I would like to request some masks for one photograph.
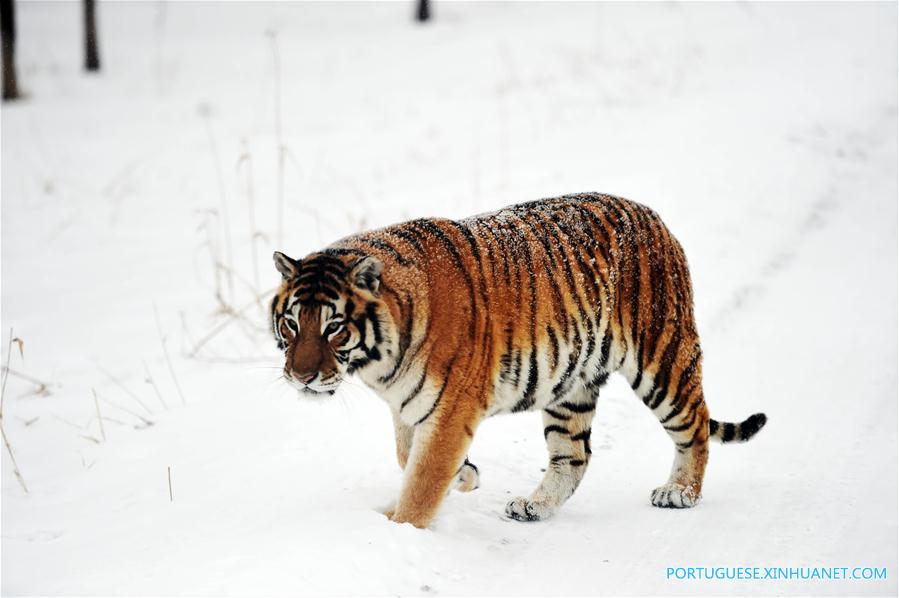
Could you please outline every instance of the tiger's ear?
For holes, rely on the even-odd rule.
[[[275,264],[276,269],[280,272],[284,280],[290,279],[296,276],[298,271],[298,262],[284,254],[276,251],[273,255],[273,259]]]
[[[352,264],[350,272],[350,279],[355,286],[361,289],[367,290],[374,294],[378,293],[380,282],[380,277],[383,270],[383,263],[375,257],[370,256],[366,256],[359,259]]]

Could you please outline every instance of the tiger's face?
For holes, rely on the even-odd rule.
[[[279,348],[285,352],[284,378],[303,395],[333,395],[345,376],[382,358],[378,346],[383,338],[385,324],[379,290],[382,265],[377,258],[326,250],[297,261],[277,251],[273,256],[276,267],[284,279],[271,305],[273,333]]]

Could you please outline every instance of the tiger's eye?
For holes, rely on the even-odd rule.
[[[341,324],[334,322],[330,322],[326,327],[324,333],[326,337],[330,336],[338,331],[342,328]]]

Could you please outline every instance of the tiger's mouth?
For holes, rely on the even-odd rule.
[[[307,387],[298,390],[301,397],[312,397],[319,398],[325,396],[333,396],[336,392],[337,384],[333,388],[325,389],[315,389]]]
[[[305,383],[300,382],[294,379],[290,376],[284,376],[288,383],[298,391],[301,397],[315,397],[330,396],[334,395],[342,382],[342,378],[338,376],[332,376],[326,381],[322,381],[318,379]]]

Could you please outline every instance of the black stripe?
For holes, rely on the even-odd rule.
[[[406,292],[406,300],[405,304],[397,298],[397,303],[399,306],[403,321],[399,330],[398,352],[393,369],[387,374],[379,379],[383,384],[389,384],[392,382],[399,371],[411,342],[411,334],[413,323],[414,304],[410,294]]]
[[[526,236],[518,227],[513,227],[510,232],[516,236],[520,241],[517,247],[523,254],[529,282],[529,313],[530,343],[531,351],[527,384],[523,396],[513,408],[512,411],[520,411],[531,407],[536,401],[535,392],[538,384],[539,374],[537,369],[536,350],[536,332],[537,288],[536,274],[534,270],[533,257],[530,248],[530,244]]]
[[[732,423],[723,423],[723,433],[721,437],[722,442],[728,442],[732,440],[736,437],[736,425]]]
[[[595,407],[595,404],[586,404],[576,403],[565,401],[554,406],[559,408],[566,409],[574,413],[588,413],[594,411]]]
[[[549,408],[545,408],[543,411],[555,419],[563,421],[567,421],[571,419],[571,415],[565,415],[558,412]]]
[[[599,389],[605,384],[609,376],[609,372],[604,370],[600,370],[594,378],[586,385],[587,389],[595,393],[598,393]]]
[[[581,289],[584,293],[588,305],[600,305],[600,287],[596,280],[597,272],[585,261],[579,248],[581,244],[571,237],[577,230],[570,225],[562,227],[557,214],[548,215],[541,212],[544,229],[553,239],[554,245],[558,247],[563,259],[563,264],[568,272],[572,271],[569,257],[566,251],[566,247],[570,249],[580,271],[580,278],[581,284],[575,284],[572,293],[573,297],[577,302],[582,319],[588,321],[592,319],[588,317],[588,312],[577,289]],[[560,238],[560,234],[565,237],[565,242]],[[589,314],[596,315],[596,311]]]
[[[398,237],[411,245],[418,253],[423,255],[426,253],[423,246],[417,236],[408,231],[398,228],[383,230],[384,233]]]
[[[683,409],[696,387],[691,387],[689,392],[685,391],[685,385],[693,380],[693,374],[698,364],[701,357],[701,352],[697,346],[690,364],[681,371],[675,391],[673,394],[673,400],[671,413],[662,420],[662,423],[669,421],[674,414]]]
[[[419,425],[428,419],[435,410],[440,402],[448,384],[449,377],[452,371],[452,368],[458,354],[454,354],[448,365],[443,384],[433,404],[428,412],[413,425]]]
[[[403,267],[408,266],[412,263],[404,257],[396,248],[380,238],[366,236],[358,237],[358,241],[366,244],[372,247],[386,252]]]
[[[579,441],[588,440],[591,438],[592,430],[588,428],[581,432],[571,436],[571,441]]]
[[[518,412],[526,410],[533,406],[536,402],[536,398],[535,394],[538,378],[536,347],[532,345],[530,356],[528,379],[527,384],[522,399],[512,408],[511,412]]]
[[[537,225],[522,216],[522,221],[528,228],[533,236],[543,247],[542,258],[543,266],[546,273],[546,279],[550,285],[550,290],[554,299],[552,303],[557,321],[563,329],[567,327],[568,314],[565,308],[565,302],[562,296],[561,289],[556,281],[556,277],[555,273],[557,269],[555,254],[549,242],[545,225],[541,224],[542,232],[536,229]],[[563,257],[567,262],[567,256],[565,256],[564,249],[560,248]],[[533,216],[531,213],[527,216]],[[571,292],[571,286],[568,291]]]
[[[608,322],[604,332],[601,344],[600,362],[603,370],[608,370],[608,361],[610,354],[610,348],[612,339],[611,330],[611,322]]]
[[[555,432],[564,435],[569,435],[569,431],[565,428],[561,426],[555,425],[549,425],[544,428],[544,437],[548,438],[549,434]]]
[[[472,255],[477,267],[479,282],[479,288],[483,309],[478,309],[476,305],[472,305],[473,315],[478,314],[483,315],[485,320],[484,325],[485,330],[491,330],[492,316],[492,312],[488,307],[490,304],[487,292],[487,282],[483,267],[480,249],[478,247],[476,238],[468,227],[456,221],[450,221],[450,224],[458,230],[468,242]],[[475,357],[486,356],[491,339],[489,334],[481,333],[481,350],[476,352]]]
[[[422,370],[421,378],[413,389],[409,396],[401,402],[400,411],[402,411],[406,405],[418,395],[421,391],[424,385],[427,375],[427,363]]]
[[[668,292],[668,278],[666,271],[668,260],[668,251],[663,239],[663,225],[653,212],[651,226],[647,226],[647,233],[650,238],[648,251],[651,251],[649,262],[650,289],[652,294],[651,315],[648,331],[648,345],[646,353],[648,363],[653,361],[664,326],[665,315],[667,310]]]
[[[477,312],[477,302],[475,296],[474,283],[472,279],[471,274],[465,266],[460,253],[452,238],[441,228],[435,222],[424,219],[420,219],[408,223],[412,227],[431,234],[441,243],[450,255],[454,264],[463,276],[465,281],[469,297],[469,305],[470,317],[468,329],[470,339],[475,337],[475,315]]]
[[[690,440],[682,443],[676,443],[676,446],[682,449],[686,449],[691,447],[695,444],[697,439],[702,431],[702,426],[697,426]]]
[[[553,397],[552,402],[558,401],[566,395],[574,380],[573,375],[580,359],[580,354],[582,346],[582,342],[578,326],[574,320],[571,320],[574,338],[573,343],[573,349],[569,356],[568,363],[565,370],[559,380],[554,386],[552,390]]]
[[[698,412],[698,406],[702,403],[699,401],[695,401],[686,414],[684,414],[683,418],[689,417],[688,421],[677,426],[666,426],[668,419],[662,421],[663,427],[669,432],[678,432],[686,430],[690,428],[694,425]]]
[[[559,343],[554,330],[551,325],[547,324],[546,330],[550,347],[550,356],[551,360],[550,365],[550,372],[554,372],[558,365],[559,351]]]
[[[376,312],[377,306],[374,302],[371,302],[366,305],[365,312],[367,318],[372,324],[373,331],[376,345],[380,344],[383,340],[380,318]]]
[[[505,250],[504,246],[493,223],[496,219],[492,219],[489,221],[483,221],[478,223],[486,228],[487,232],[492,236],[502,259],[503,272],[506,285],[511,284],[511,279],[509,265],[509,251]],[[490,247],[488,243],[488,249]]]
[[[655,399],[651,403],[646,400],[652,395],[649,395],[643,401],[648,404],[654,411],[668,395],[668,387],[670,382],[671,368],[680,347],[681,339],[681,329],[677,328],[671,336],[663,354],[655,379]]]

